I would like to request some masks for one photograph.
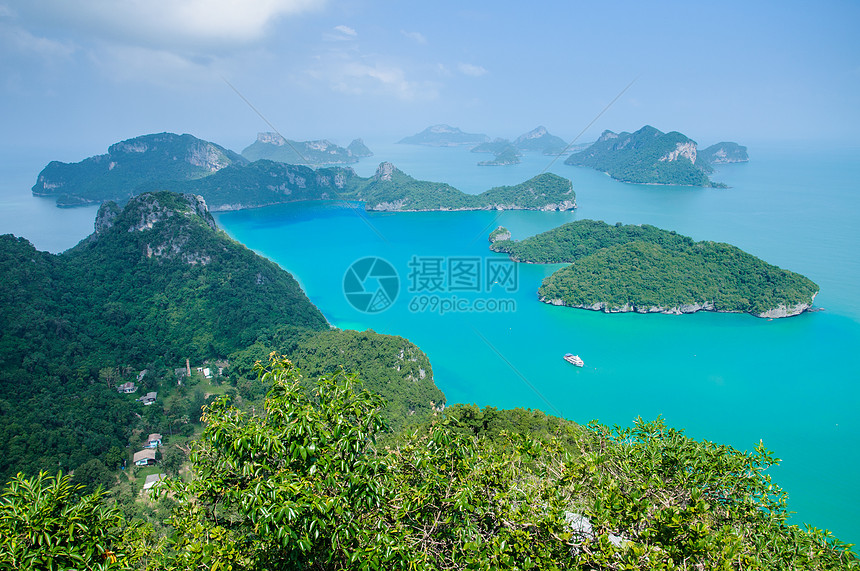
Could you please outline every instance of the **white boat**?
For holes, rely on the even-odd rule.
[[[574,355],[571,353],[566,353],[563,358],[566,361],[576,366],[580,367],[584,367],[584,362],[578,355]]]

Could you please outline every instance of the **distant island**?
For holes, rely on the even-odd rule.
[[[559,137],[549,133],[545,127],[541,125],[529,132],[521,135],[514,140],[513,144],[519,151],[536,151],[546,155],[556,155],[562,153],[567,146],[567,142]]]
[[[481,153],[489,152],[496,155],[492,161],[479,161],[477,166],[498,166],[519,164],[523,152],[540,152],[546,155],[557,155],[565,151],[567,145],[564,140],[549,133],[545,127],[539,126],[527,133],[521,135],[512,142],[508,139],[498,138],[492,141],[482,143],[471,149],[472,152]]]
[[[136,190],[141,184],[154,180],[190,180],[207,176],[231,165],[245,166],[249,161],[236,153],[213,143],[199,139],[188,134],[159,133],[142,136],[120,142],[110,146],[107,154],[94,156],[77,163],[50,162],[39,174],[36,183],[32,188],[32,193],[37,196],[56,196],[58,206],[75,206],[113,200],[124,201],[141,192]]]
[[[746,147],[733,142],[721,142],[710,146],[698,152],[698,160],[706,162],[710,164],[726,164],[742,162],[748,162],[749,158]]]
[[[547,303],[608,312],[669,313],[673,314],[690,313],[702,310],[720,312],[742,312],[765,318],[788,317],[810,310],[819,287],[805,276],[778,268],[729,244],[707,241],[695,242],[689,237],[647,225],[609,225],[600,221],[583,220],[569,223],[521,241],[512,241],[506,228],[497,228],[490,236],[491,250],[509,254],[514,261],[538,263],[570,263],[544,280],[538,291],[540,300]]]
[[[98,203],[111,200],[123,203],[133,196],[146,192],[169,190],[202,196],[212,211],[234,210],[309,200],[344,200],[364,203],[366,209],[372,211],[461,210],[502,210],[506,209],[571,210],[577,206],[570,180],[547,173],[515,186],[494,188],[477,195],[467,194],[447,184],[415,180],[387,162],[383,162],[372,177],[360,177],[349,167],[334,166],[317,168],[262,159],[252,162],[237,154],[192,136],[163,133],[134,138],[112,146],[109,153],[72,164],[52,162],[39,174],[33,193],[42,196],[58,196],[58,206]]]
[[[714,172],[707,159],[699,160],[696,142],[677,132],[664,133],[653,127],[647,125],[634,133],[605,131],[597,141],[585,150],[571,155],[564,164],[589,167],[605,172],[621,182],[725,188],[724,184],[712,182],[707,175]],[[734,145],[739,149],[746,149],[733,143],[722,143],[707,149],[709,157],[717,157],[721,147],[726,155],[730,152],[728,145]]]
[[[401,139],[397,144],[407,144],[431,146],[454,146],[461,145],[478,144],[490,141],[490,138],[484,134],[475,134],[463,132],[458,128],[443,124],[432,126],[417,134]]]
[[[286,139],[277,133],[265,132],[258,134],[256,141],[242,151],[242,156],[249,161],[264,159],[291,164],[321,165],[348,164],[357,162],[359,158],[373,156],[372,152],[366,147],[361,139],[353,140],[347,148],[341,147],[327,140],[318,140],[301,142]]]
[[[498,166],[519,164],[521,161],[521,154],[514,145],[508,144],[498,152],[493,160],[485,161],[479,161],[477,166]]]

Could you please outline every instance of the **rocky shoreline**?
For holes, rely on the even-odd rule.
[[[716,310],[713,302],[707,301],[701,303],[685,304],[668,308],[657,306],[644,307],[629,303],[622,306],[609,307],[605,302],[597,302],[589,305],[585,304],[567,305],[560,299],[547,299],[540,296],[539,301],[552,305],[599,311],[606,313],[629,313],[633,312],[642,314],[653,313],[676,315],[695,313],[701,311],[707,311],[719,313],[744,313],[737,310]],[[811,303],[800,303],[790,307],[784,304],[761,313],[749,313],[755,317],[773,319],[795,316],[808,311],[813,311]]]

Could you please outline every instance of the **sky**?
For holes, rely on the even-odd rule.
[[[286,137],[301,140],[326,138],[346,146],[353,138],[390,143],[440,122],[494,137],[513,138],[541,124],[566,140],[592,141],[604,130],[633,131],[648,123],[664,131],[678,130],[703,145],[725,140],[741,142],[854,142],[860,119],[860,1],[722,2],[558,1],[554,2],[339,0],[0,0],[0,151],[14,147],[52,154],[48,159],[74,161],[106,151],[109,144],[143,134],[167,131],[191,134],[241,152],[260,132],[276,129]]]

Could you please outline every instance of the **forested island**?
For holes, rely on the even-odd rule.
[[[507,229],[499,228],[490,235],[491,250],[508,254],[516,261],[538,263],[570,263],[544,280],[538,291],[540,300],[552,304],[607,312],[670,313],[690,313],[702,310],[721,312],[742,312],[765,318],[792,316],[810,310],[819,287],[805,276],[773,266],[731,245],[707,241],[696,242],[685,236],[648,225],[610,225],[600,221],[583,220],[570,223],[521,241],[511,241]]]
[[[241,570],[384,568],[388,569],[549,568],[646,569],[727,567],[844,569],[858,566],[849,547],[823,532],[789,524],[784,494],[765,473],[777,460],[760,444],[752,453],[692,439],[658,421],[611,429],[595,423],[583,426],[533,410],[449,405],[434,383],[429,360],[419,348],[401,337],[332,329],[288,273],[224,235],[198,196],[161,192],[134,197],[123,207],[108,202],[99,209],[94,234],[60,256],[37,251],[24,239],[0,236],[0,474],[7,483],[0,492],[0,567],[126,570],[229,568]],[[125,466],[135,450],[156,439],[151,467]],[[131,383],[153,398],[148,404],[122,390]],[[191,372],[189,361],[222,370],[212,374]]]
[[[732,156],[741,157],[740,148],[746,155],[746,148],[732,143],[721,143],[709,148],[703,161],[698,155],[696,142],[677,132],[664,133],[651,126],[647,125],[633,133],[605,131],[596,142],[586,149],[573,154],[567,159],[564,164],[589,167],[605,172],[615,179],[623,182],[725,188],[724,184],[712,182],[708,176],[714,171],[709,162],[724,153],[730,152]]]
[[[252,162],[237,154],[192,136],[163,133],[140,137],[112,145],[109,153],[72,164],[52,162],[39,174],[33,193],[42,196],[57,196],[58,205],[65,206],[96,203],[111,200],[121,203],[136,195],[146,192],[168,190],[202,196],[212,211],[232,210],[311,200],[335,200],[360,202],[370,211],[488,210],[518,209],[569,210],[576,207],[571,181],[548,173],[542,174],[518,185],[494,188],[477,195],[467,194],[447,184],[416,180],[384,161],[372,177],[360,177],[349,167],[327,167],[317,168],[262,159]]]
[[[275,132],[258,133],[257,140],[242,151],[242,156],[252,162],[257,160],[264,159],[291,164],[300,164],[311,166],[354,163],[363,157],[369,157],[373,154],[360,139],[353,140],[347,148],[341,147],[327,140],[301,141],[288,140]]]

